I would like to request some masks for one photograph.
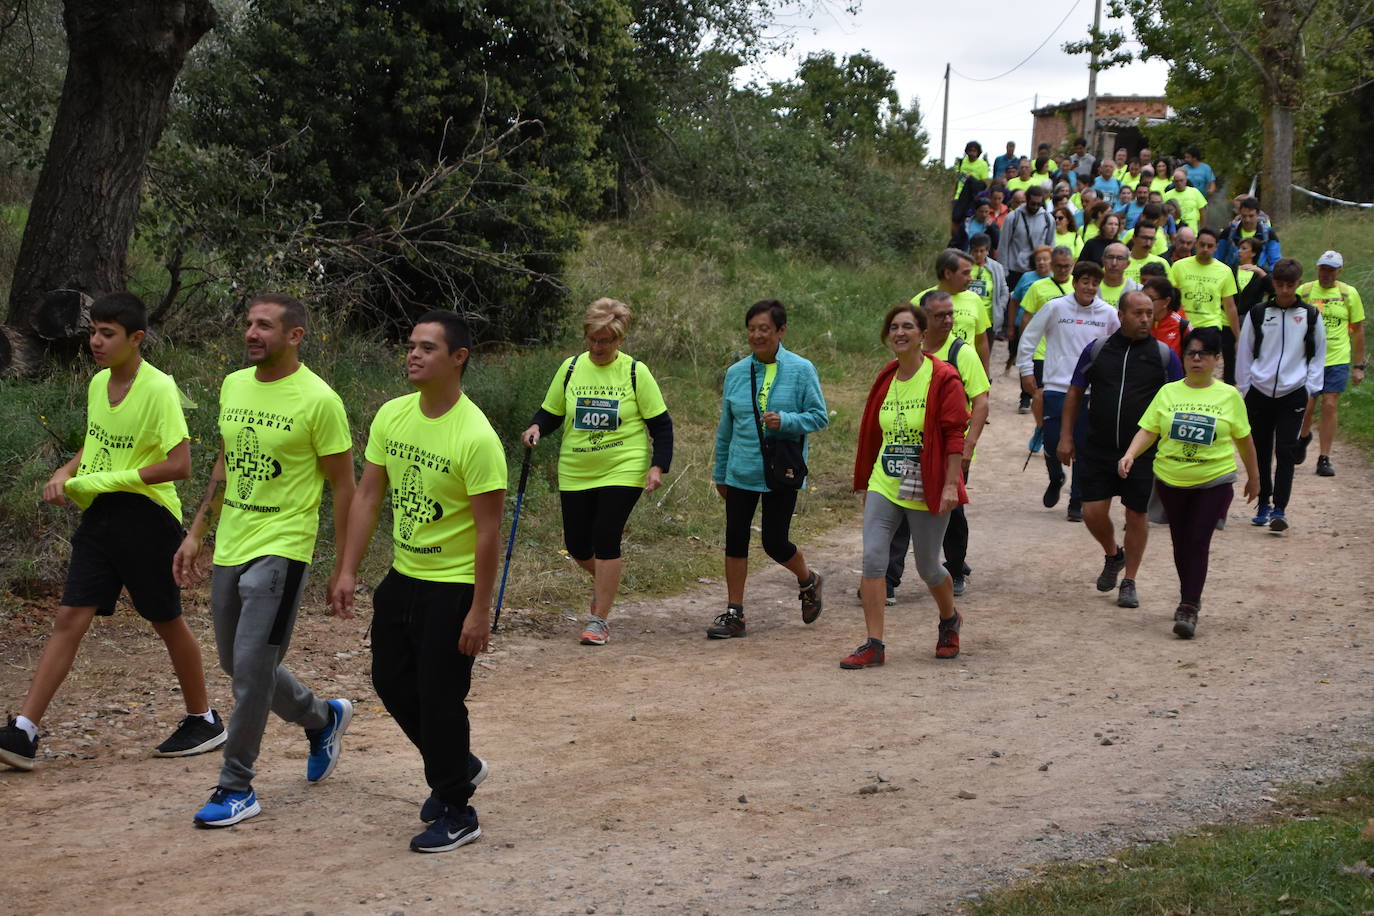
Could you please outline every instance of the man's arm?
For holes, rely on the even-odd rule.
[[[505,489],[470,495],[471,507],[476,529],[475,577],[473,603],[463,623],[458,646],[460,653],[475,656],[487,650],[491,626],[491,610],[492,594],[495,583],[499,549],[501,521],[504,505]]]
[[[1240,324],[1238,312],[1234,300],[1234,296],[1224,296],[1222,302],[1229,326],[1234,336],[1238,339],[1240,334]]]
[[[389,478],[383,466],[365,462],[361,479],[355,489],[350,503],[348,519],[342,530],[344,534],[336,536],[337,553],[334,576],[328,595],[329,612],[345,618],[351,617],[357,572],[375,529],[382,500],[388,488]]]
[[[1201,228],[1207,226],[1206,218],[1207,206],[1204,202],[1199,208],[1198,226],[1195,228]]]
[[[990,347],[986,333],[975,333],[974,348],[983,366],[985,373],[990,375]]]
[[[351,451],[349,450],[319,457],[320,465],[331,486],[333,498],[333,511],[336,552],[335,568],[330,578],[327,594],[333,594],[335,581],[338,574],[337,545],[346,542],[351,505],[356,489]],[[351,610],[334,608],[331,603],[330,612],[346,618],[351,617]]]
[[[79,468],[84,451],[84,446],[71,459],[56,470],[42,489],[42,500],[53,505],[62,505],[66,502],[65,489],[65,484]]]
[[[207,485],[206,493],[181,545],[173,558],[173,576],[178,585],[184,587],[199,581],[203,576],[196,566],[196,560],[201,549],[201,541],[214,527],[222,508],[226,482],[224,445],[221,439],[220,448]]]
[[[974,397],[971,402],[969,426],[966,434],[961,465],[962,471],[966,474],[971,464],[974,451],[986,424],[989,413],[988,393],[985,392]]]

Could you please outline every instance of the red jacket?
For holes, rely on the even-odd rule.
[[[954,366],[927,353],[923,357],[932,363],[931,383],[927,397],[921,461],[923,489],[926,494],[933,494],[937,511],[939,495],[943,492],[948,455],[955,453],[962,454],[970,414],[965,390],[958,371]],[[869,394],[861,420],[854,472],[853,491],[866,490],[881,447],[882,435],[879,419],[880,409],[899,366],[894,359],[880,372]],[[969,502],[962,478],[958,483],[958,500],[961,505]]]

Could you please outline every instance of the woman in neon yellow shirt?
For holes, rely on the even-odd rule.
[[[1079,235],[1074,217],[1067,207],[1059,207],[1054,210],[1055,230],[1054,246],[1067,246],[1073,253],[1076,259],[1083,243]]]
[[[622,570],[621,539],[628,518],[641,493],[658,489],[672,459],[673,425],[657,383],[646,366],[620,351],[632,319],[630,308],[620,301],[604,298],[593,303],[584,314],[583,327],[588,350],[564,361],[553,375],[545,399],[521,439],[528,448],[536,445],[542,436],[561,428],[563,432],[558,465],[559,486],[566,551],[594,580],[594,590],[587,625],[580,638],[583,645],[604,645],[610,636],[606,619],[619,586]]]
[[[1246,503],[1257,499],[1259,475],[1246,407],[1237,389],[1213,377],[1221,350],[1221,330],[1209,327],[1190,330],[1183,343],[1185,378],[1162,386],[1139,422],[1140,428],[1119,463],[1119,475],[1126,479],[1136,459],[1160,440],[1152,465],[1156,480],[1154,493],[1167,516],[1182,598],[1175,612],[1173,633],[1186,640],[1194,635],[1208,568],[1208,556],[1213,532],[1224,522],[1237,476],[1235,453],[1239,449],[1247,473],[1243,492]]]

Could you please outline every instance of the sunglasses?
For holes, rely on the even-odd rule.
[[[1209,356],[1215,356],[1219,355],[1218,351],[1207,349],[1189,349],[1184,351],[1185,358],[1189,358]]]

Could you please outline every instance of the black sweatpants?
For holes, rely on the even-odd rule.
[[[1291,495],[1295,464],[1295,453],[1307,402],[1307,391],[1303,387],[1277,398],[1268,397],[1252,387],[1244,398],[1255,448],[1260,478],[1258,505],[1286,509]]]
[[[748,556],[752,520],[761,501],[762,505],[761,525],[763,547],[766,554],[777,563],[786,564],[797,553],[797,548],[790,540],[790,525],[796,506],[798,491],[793,489],[772,490],[761,492],[727,486],[725,501],[726,505],[725,556],[732,558],[744,558]]]
[[[474,598],[473,584],[424,581],[400,573],[393,568],[374,592],[372,683],[389,714],[421,753],[427,783],[435,795],[451,806],[466,807],[474,789],[469,777],[470,729],[465,699],[469,691],[474,657],[460,653],[457,646],[462,626]]]

